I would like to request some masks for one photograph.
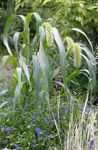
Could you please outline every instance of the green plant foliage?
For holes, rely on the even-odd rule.
[[[70,38],[65,38],[68,44],[66,46],[58,30],[54,27],[48,22],[43,22],[39,14],[34,12],[26,15],[13,15],[9,17],[6,23],[4,30],[4,34],[3,38],[4,44],[9,54],[2,59],[3,64],[10,59],[17,64],[16,70],[14,74],[13,84],[12,91],[10,86],[7,92],[9,95],[5,103],[6,95],[6,91],[0,92],[3,93],[2,98],[0,112],[4,114],[3,122],[2,117],[0,118],[1,128],[0,134],[2,137],[0,144],[1,148],[5,146],[14,149],[17,144],[20,146],[20,149],[30,149],[34,148],[43,149],[51,149],[57,145],[58,149],[62,149],[65,147],[63,145],[65,137],[70,129],[70,124],[77,123],[80,121],[80,115],[82,119],[81,124],[84,123],[85,110],[87,105],[89,92],[91,93],[95,86],[96,82],[96,62],[93,51],[91,43],[86,34],[78,28],[74,28],[73,30],[82,34],[87,40],[89,44],[91,49],[88,48],[83,44],[75,42]],[[13,25],[12,23],[18,18],[22,21],[22,31],[14,31],[13,36],[13,41],[16,52],[15,54],[13,53],[9,37],[10,29]],[[32,40],[30,36],[30,22],[32,18],[36,18],[36,30],[35,35]],[[87,95],[85,99],[84,93],[82,90],[82,86],[79,82],[80,75],[84,75],[84,79],[87,79],[86,87]],[[82,116],[81,115],[82,103],[86,99],[86,100]],[[90,139],[91,134],[89,134],[86,144]],[[57,86],[61,86],[58,91]],[[6,138],[9,142],[5,143]],[[46,142],[49,141],[49,143]]]
[[[70,29],[73,27],[76,27],[81,29],[91,37],[91,39],[94,43],[96,46],[97,42],[97,35],[98,29],[97,31],[98,22],[97,17],[98,5],[96,1],[90,1],[78,0],[80,1],[74,0],[70,1],[66,0],[54,0],[56,1],[51,0],[47,0],[41,1],[36,0],[34,1],[24,1],[19,2],[19,4],[28,9],[32,9],[32,10],[37,12],[40,13],[41,16],[46,19],[51,18],[53,19],[53,23],[60,31],[61,35],[65,36],[65,35],[70,33]],[[24,6],[27,4],[28,4],[28,6]],[[29,7],[31,6],[32,8]],[[75,38],[74,35],[73,37]],[[93,17],[92,15],[93,13]],[[17,5],[16,6],[17,8]],[[19,10],[19,7],[18,8]],[[79,41],[79,38],[78,39]]]

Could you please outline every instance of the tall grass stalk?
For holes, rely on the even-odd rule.
[[[87,94],[83,110],[81,114],[80,120],[76,123],[74,123],[73,119],[70,120],[69,125],[68,133],[65,135],[64,150],[88,150],[92,149],[93,150],[97,150],[98,146],[97,141],[98,143],[98,137],[96,135],[96,130],[97,132],[96,127],[97,127],[96,124],[97,122],[96,121],[97,117],[96,119],[97,111],[92,108],[87,108],[88,94],[87,92]],[[92,144],[91,145],[91,141],[92,139],[94,143]],[[70,115],[72,116],[73,114],[71,113]]]

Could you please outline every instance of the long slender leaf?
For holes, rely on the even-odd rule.
[[[40,85],[39,71],[40,71],[39,63],[38,56],[37,55],[33,55],[32,57],[33,69],[34,78],[36,90],[36,95],[37,99],[39,99]]]
[[[17,59],[12,55],[5,55],[5,57],[4,55],[2,59],[2,63],[4,66],[7,62],[12,61],[15,68],[17,65]]]
[[[16,67],[17,76],[17,80],[18,82],[14,93],[13,104],[13,109],[15,109],[16,103],[17,102],[19,97],[21,93],[22,87],[24,83],[24,82],[21,81],[22,71],[22,70],[19,66],[17,69]]]
[[[7,103],[8,105],[8,102],[6,101],[0,104],[0,108],[4,107]]]
[[[80,45],[81,49],[85,52],[88,59],[87,63],[89,61],[91,63],[88,63],[92,66],[91,67],[89,67],[93,69],[89,70],[92,75],[93,79],[94,87],[96,86],[96,60],[94,56],[91,52],[86,46],[82,45]]]
[[[42,19],[38,13],[34,12],[33,13],[33,14],[37,22],[37,24],[39,27],[42,23]]]
[[[92,53],[94,54],[93,47],[91,42],[85,33],[81,30],[77,28],[72,28],[73,31],[76,31],[80,33],[85,36],[85,37],[90,45]]]
[[[19,61],[20,65],[23,69],[25,73],[27,79],[29,83],[30,84],[31,84],[30,81],[30,76],[29,72],[28,67],[25,62],[24,59],[24,58],[21,54],[20,52],[20,54]]]
[[[19,55],[18,44],[19,40],[20,32],[15,32],[14,36],[13,37],[13,43],[16,50],[17,56]]]
[[[44,32],[44,28],[42,27],[40,27],[40,45],[38,54],[39,62],[41,67],[42,73],[43,71],[44,85],[45,86],[44,89],[46,94],[46,98],[48,102],[49,105],[49,82],[50,74],[49,76],[50,70],[48,59],[45,53],[43,45],[43,40],[45,33]]]
[[[66,88],[65,88],[69,94],[70,96],[70,94],[69,90],[67,86],[66,75],[66,51],[64,50],[66,50],[63,43],[60,35],[57,29],[56,28],[52,28],[52,32],[54,36],[54,38],[59,50],[60,61],[61,69],[63,77],[64,84]]]
[[[9,17],[5,25],[3,37],[4,46],[5,45],[7,49],[9,54],[12,55],[12,53],[8,43],[8,33],[11,27],[12,23],[16,16],[14,15],[13,15]]]
[[[95,76],[94,73],[93,68],[89,60],[85,55],[81,54],[84,59],[86,60],[89,72],[90,72],[90,81],[91,85],[90,83],[91,87],[91,91],[96,85],[95,77],[93,76]]]

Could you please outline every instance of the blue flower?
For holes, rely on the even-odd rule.
[[[41,111],[37,111],[36,114],[41,114],[42,112]]]
[[[19,144],[17,144],[15,145],[16,149],[17,150],[19,150]]]
[[[58,115],[57,118],[61,120],[65,120],[64,119],[62,116]]]
[[[37,144],[32,144],[32,147],[37,147]]]
[[[3,126],[0,127],[2,128],[0,129],[5,130],[5,127]]]
[[[94,139],[93,137],[90,141],[90,148],[92,148],[94,146],[95,142],[94,143]]]
[[[9,141],[8,139],[7,139],[3,142],[7,144]]]
[[[35,119],[37,117],[33,114],[32,113],[31,118]]]
[[[12,77],[10,75],[6,75],[6,79],[7,77],[8,79]]]
[[[47,119],[46,118],[41,119],[44,120],[42,121],[46,123],[47,121]]]
[[[32,147],[37,147],[37,143],[36,145],[37,141],[38,140],[34,140],[33,145],[32,143]]]
[[[40,136],[39,141],[44,139],[42,138],[44,137],[41,137]]]
[[[52,123],[55,124],[55,120],[51,120]]]
[[[1,88],[4,89],[4,85],[2,85]]]
[[[11,134],[12,132],[12,128],[11,127],[7,127],[6,130],[7,132],[8,130],[8,134]]]
[[[48,138],[51,138],[52,136],[53,135],[48,135]]]
[[[12,131],[12,128],[11,127],[7,127],[6,130],[8,131]]]
[[[64,113],[68,113],[68,109],[64,109],[63,111]]]
[[[34,118],[33,123],[37,122],[36,118],[35,120]]]
[[[1,114],[2,120],[4,118],[4,114]]]
[[[9,67],[7,67],[6,70],[9,71],[12,69]]]
[[[34,143],[37,143],[37,140],[34,140]]]
[[[35,130],[37,134],[43,134],[43,133],[39,127],[36,127],[36,130]]]

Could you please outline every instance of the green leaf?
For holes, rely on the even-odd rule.
[[[16,16],[14,15],[13,15],[9,17],[5,25],[4,30],[3,39],[4,45],[5,45],[7,49],[9,54],[12,55],[12,53],[8,43],[8,33],[11,27],[12,23]]]
[[[67,78],[67,82],[69,82],[74,78],[77,76],[78,76],[79,73],[78,70],[74,70]]]
[[[92,91],[93,89],[94,88],[96,84],[96,81],[95,76],[97,75],[94,74],[94,70],[92,65],[91,64],[89,60],[85,55],[81,54],[82,56],[85,60],[87,64],[90,76],[89,78],[90,80],[89,81],[91,89]]]
[[[59,50],[59,54],[60,60],[61,69],[63,77],[64,84],[66,87],[67,90],[66,74],[66,55],[65,48],[60,35],[57,29],[56,28],[52,28],[52,32],[54,36],[54,38]]]
[[[24,82],[21,81],[22,71],[23,70],[19,67],[16,68],[17,78],[18,84],[17,85],[14,93],[13,104],[13,109],[15,109],[16,103],[17,102],[19,97],[21,93],[21,92]]]
[[[39,27],[42,23],[42,19],[38,13],[34,12],[33,13],[33,14],[37,22],[37,24]]]
[[[0,97],[4,96],[8,91],[9,90],[2,90],[0,93]]]
[[[6,101],[0,104],[0,108],[4,107],[7,103],[8,105],[8,102]]]
[[[23,69],[25,73],[27,79],[29,83],[30,84],[31,84],[30,81],[30,76],[29,72],[28,67],[25,62],[25,58],[21,55],[21,52],[20,54],[19,61],[20,65]]]
[[[51,0],[44,0],[43,3],[43,5],[48,4],[46,3],[51,2]]]
[[[32,57],[33,69],[34,80],[36,89],[36,95],[37,99],[39,99],[40,85],[39,71],[40,71],[39,63],[38,56],[37,55],[33,55]]]
[[[19,38],[20,34],[20,32],[15,32],[15,33],[13,37],[13,43],[16,50],[17,56],[19,54],[18,45]]]
[[[3,66],[4,65],[10,61],[12,61],[15,68],[18,64],[17,63],[17,59],[12,55],[5,55],[4,57],[3,55],[2,62]]]
[[[40,44],[39,48],[38,57],[41,69],[43,74],[44,88],[46,96],[46,98],[48,102],[48,103],[50,106],[49,101],[49,89],[50,75],[50,68],[47,56],[46,56],[43,45],[43,40],[45,33],[44,28],[42,27],[40,27],[39,31],[40,29],[39,33],[40,31]]]
[[[85,52],[86,56],[86,58],[85,59],[89,67],[90,76],[91,76],[92,81],[94,88],[96,85],[96,60],[94,56],[89,49],[89,48],[82,44],[80,44],[80,48]],[[89,60],[86,59],[87,57],[88,59]],[[88,61],[89,61],[89,62],[88,63]],[[91,66],[89,66],[89,65],[90,65]]]
[[[90,45],[92,53],[94,54],[93,47],[91,42],[85,33],[81,30],[77,28],[72,28],[73,31],[76,31],[80,33],[85,36],[85,37]]]

